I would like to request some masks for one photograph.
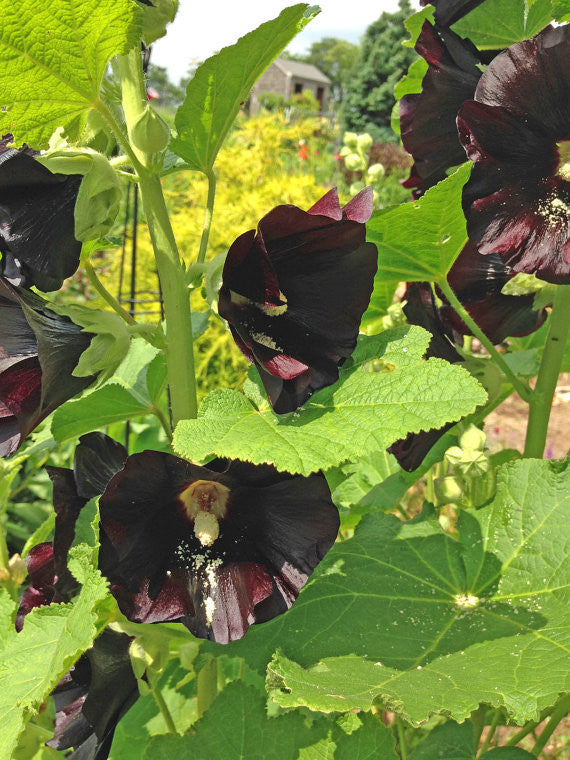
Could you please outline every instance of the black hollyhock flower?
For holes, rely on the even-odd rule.
[[[301,405],[317,390],[338,381],[338,368],[352,353],[355,347],[361,319],[371,296],[377,264],[377,250],[373,244],[365,242],[365,224],[372,212],[372,189],[367,187],[341,210],[336,189],[331,190],[307,212],[291,205],[279,205],[260,220],[257,231],[251,230],[241,235],[231,246],[223,271],[223,282],[219,297],[219,312],[229,323],[232,334],[240,350],[258,369],[272,407],[278,413],[291,412]]]
[[[483,2],[483,0],[420,0],[421,5],[425,6],[430,2],[435,8],[435,13],[434,17],[437,23],[444,26],[448,26],[456,22]]]
[[[109,581],[122,613],[135,622],[181,621],[196,636],[223,643],[241,638],[251,624],[267,621],[290,608],[308,577],[335,541],[340,522],[325,479],[321,474],[304,477],[277,472],[273,467],[215,460],[202,468],[167,453],[147,451],[128,457],[124,469],[112,479],[100,500],[101,530],[100,569]]]
[[[57,579],[55,574],[53,544],[46,542],[37,545],[30,550],[26,558],[26,563],[30,584],[22,593],[15,623],[16,630],[21,632],[25,617],[32,609],[50,604],[54,599],[56,593],[55,586]]]
[[[409,178],[402,184],[407,188],[418,188],[414,195],[419,195],[446,177],[446,169],[465,162],[465,152],[459,140],[456,122],[458,110],[464,101],[473,98],[477,84],[481,76],[479,53],[473,44],[447,29],[436,29],[426,20],[414,48],[430,65],[423,79],[421,94],[407,94],[399,101],[401,137],[405,150],[415,158]]]
[[[469,158],[474,162],[472,173],[463,190],[463,204],[470,239],[483,255],[498,253],[515,272],[532,273],[552,283],[570,283],[570,76],[570,25],[555,28],[548,27],[532,39],[516,43],[494,59],[479,81],[473,100],[463,104],[458,117],[459,134]]]
[[[53,693],[56,710],[54,738],[47,742],[48,746],[58,750],[74,748],[74,752],[68,756],[68,760],[104,760],[108,758],[117,724],[138,698],[139,694],[137,682],[133,672],[129,655],[130,637],[107,629],[95,641],[91,649],[83,655],[60,682]]]
[[[58,290],[64,280],[78,269],[81,243],[74,238],[74,208],[82,177],[78,175],[66,175],[54,174],[33,158],[34,153],[28,149],[18,150],[6,148],[12,138],[8,136],[0,142],[0,250],[2,257],[0,264],[0,274],[18,284],[28,287],[34,285],[44,291]]]
[[[83,351],[89,346],[92,336],[82,333],[80,328],[69,319],[50,310],[44,300],[31,292],[13,287],[4,279],[0,277],[0,456],[7,456],[15,451],[23,439],[46,417],[61,404],[90,385],[95,378],[74,377],[72,373]]]
[[[61,601],[69,601],[78,587],[67,567],[67,557],[75,536],[75,526],[81,510],[89,500],[101,494],[112,477],[123,467],[127,454],[123,446],[102,433],[91,433],[81,437],[75,453],[73,470],[55,467],[46,468],[53,485],[53,503],[56,516],[53,543],[46,542],[33,547],[26,558],[30,585],[23,591],[16,620],[16,630],[21,631],[25,617],[33,608]]]

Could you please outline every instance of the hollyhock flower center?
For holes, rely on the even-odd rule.
[[[557,173],[561,178],[570,183],[570,141],[566,140],[557,144],[559,157],[559,167]]]
[[[219,536],[219,523],[226,515],[229,496],[229,488],[219,483],[213,481],[197,480],[182,491],[179,498],[183,505],[187,515],[194,523],[194,534],[203,546],[211,546]]]
[[[279,296],[280,304],[266,303],[262,303],[256,302],[242,295],[230,290],[230,296],[232,303],[238,306],[254,306],[268,316],[279,316],[283,314],[287,311],[288,305],[286,296],[279,290]]]

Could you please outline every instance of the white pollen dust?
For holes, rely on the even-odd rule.
[[[467,610],[476,608],[478,605],[480,600],[477,596],[469,594],[455,594],[455,605],[461,609]]]

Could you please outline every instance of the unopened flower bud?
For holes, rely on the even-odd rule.
[[[361,170],[365,168],[364,163],[359,155],[354,153],[352,153],[345,157],[345,165],[348,170],[352,171],[356,171]]]
[[[470,424],[466,431],[459,437],[459,445],[463,451],[483,451],[486,444],[486,437],[485,433],[474,425]]]
[[[359,134],[357,140],[358,147],[360,151],[365,152],[369,150],[371,146],[373,141],[371,135],[367,133]]]
[[[16,553],[10,558],[9,563],[10,574],[12,579],[17,585],[21,585],[24,581],[28,573],[26,563],[18,553]]]
[[[370,166],[367,173],[368,175],[369,181],[376,181],[385,175],[385,170],[384,166],[380,163],[375,163]]]
[[[170,137],[170,129],[168,125],[160,115],[148,104],[144,110],[137,118],[130,130],[130,136],[133,146],[144,152],[152,154],[160,152],[167,147]]]
[[[449,504],[460,503],[463,499],[463,488],[462,484],[458,478],[454,476],[445,476],[447,477],[439,478],[434,480],[434,486],[437,499],[439,504]]]
[[[356,149],[358,145],[358,135],[353,132],[346,132],[343,138],[343,143],[353,149]]]

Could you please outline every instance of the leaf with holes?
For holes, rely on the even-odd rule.
[[[227,389],[215,390],[202,402],[198,419],[181,421],[176,429],[173,444],[176,452],[192,461],[203,460],[212,455],[246,460],[255,463],[273,463],[278,469],[306,475],[356,458],[374,449],[383,449],[409,432],[441,427],[445,422],[457,420],[473,411],[486,397],[484,390],[465,369],[438,359],[422,360],[429,342],[429,333],[416,325],[387,331],[376,336],[361,337],[352,359],[341,370],[340,382],[314,394],[306,404],[294,413],[277,416],[266,403],[257,408],[239,392]]]
[[[46,148],[50,137],[57,128],[63,126],[72,137],[76,137],[83,117],[97,102],[102,81],[109,61],[114,55],[125,53],[140,42],[141,24],[139,7],[131,0],[56,0],[46,3],[41,0],[0,0],[0,87],[1,97],[0,134],[13,133],[17,146],[25,142],[33,148]]]
[[[570,614],[570,567],[566,561],[570,527],[567,517],[570,504],[570,468],[567,463],[521,459],[500,468],[495,502],[484,509],[460,512],[457,539],[443,532],[432,510],[425,506],[421,516],[405,524],[391,515],[365,516],[352,538],[334,545],[288,614],[250,630],[246,641],[228,645],[226,653],[245,657],[251,665],[262,671],[275,651],[279,650],[270,663],[268,679],[275,700],[284,707],[305,706],[321,711],[368,710],[376,698],[415,724],[440,711],[462,722],[482,702],[503,707],[517,726],[535,718],[569,688],[568,649]]]

